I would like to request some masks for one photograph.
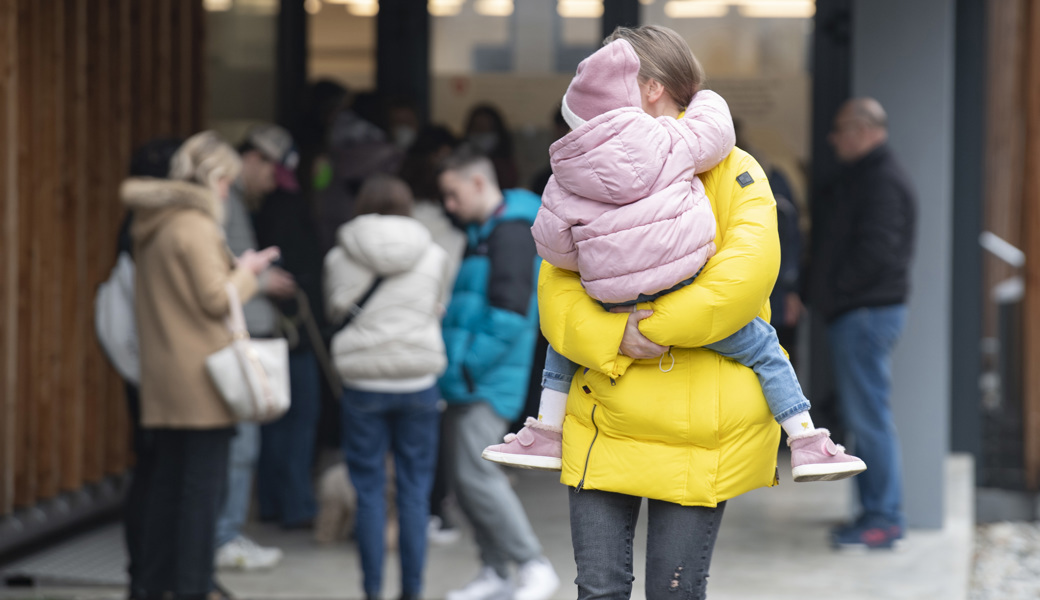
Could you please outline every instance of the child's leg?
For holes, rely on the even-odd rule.
[[[550,346],[547,351],[542,380],[542,391],[538,414],[538,420],[547,425],[554,427],[562,427],[566,408],[566,401],[569,390],[577,365],[558,353]]]
[[[814,429],[808,414],[810,403],[803,393],[791,363],[784,355],[773,327],[759,317],[729,337],[705,347],[726,357],[731,358],[754,370],[759,379],[769,407],[777,422],[784,426],[789,435]]]
[[[506,435],[503,443],[486,447],[481,454],[484,459],[504,465],[524,468],[559,471],[562,465],[562,428],[565,415],[567,396],[577,366],[549,346],[547,353],[542,382],[543,388],[540,402],[538,420],[528,417],[523,428],[515,434]]]
[[[765,397],[774,416],[788,434],[788,444],[791,448],[792,475],[795,482],[844,479],[864,471],[867,467],[859,458],[846,454],[843,448],[833,443],[827,430],[814,428],[808,413],[810,406],[802,391],[790,362],[783,354],[773,328],[761,318],[756,319],[728,338],[706,347],[724,356],[732,358],[754,370],[762,386]]]

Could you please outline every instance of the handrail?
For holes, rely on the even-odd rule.
[[[1016,268],[1020,268],[1024,267],[1026,259],[1025,253],[1020,249],[993,233],[988,231],[983,231],[979,237],[979,242],[983,249],[988,251],[999,259],[1011,266]]]

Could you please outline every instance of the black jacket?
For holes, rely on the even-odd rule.
[[[322,272],[324,259],[316,230],[310,215],[310,209],[305,199],[297,194],[278,189],[265,198],[259,209],[251,214],[259,248],[276,245],[281,249],[281,258],[278,265],[293,276],[297,284],[307,295],[310,310],[320,330],[326,331],[322,286]],[[299,316],[299,309],[295,299],[278,302],[278,309],[289,318]],[[325,343],[312,340],[301,331],[301,349],[307,348],[309,343]]]
[[[889,147],[882,145],[857,162],[845,167],[825,200],[825,218],[814,226],[816,231],[808,301],[829,321],[853,309],[905,303],[909,289],[909,272],[915,239],[916,201],[908,177],[896,161]]]

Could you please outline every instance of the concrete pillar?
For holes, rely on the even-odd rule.
[[[543,74],[553,72],[555,64],[556,38],[556,30],[554,21],[558,18],[555,12],[555,3],[520,1],[514,2],[513,28],[514,34],[514,70],[518,73],[530,73]]]
[[[894,355],[894,390],[892,403],[902,443],[906,513],[910,527],[940,528],[943,524],[944,461],[949,449],[949,433],[952,254],[953,190],[953,135],[955,2],[951,0],[856,0],[852,11],[852,93],[876,97],[888,111],[891,146],[911,177],[919,202],[916,255],[913,266],[908,325]]]

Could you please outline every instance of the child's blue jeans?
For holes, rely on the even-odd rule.
[[[757,318],[731,336],[704,347],[723,356],[734,360],[752,369],[758,377],[771,412],[778,423],[799,413],[810,410],[810,403],[803,393],[795,372],[790,362],[784,355],[773,327],[761,318]],[[567,393],[574,373],[578,366],[550,347],[547,353],[542,382],[544,388]]]

